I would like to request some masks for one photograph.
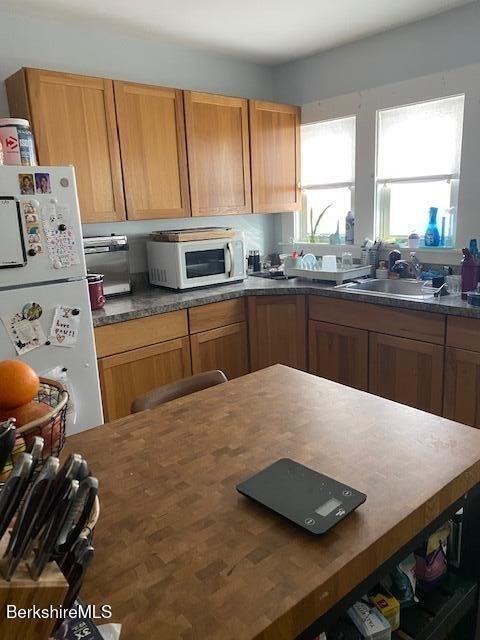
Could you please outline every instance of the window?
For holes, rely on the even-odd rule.
[[[314,242],[329,242],[330,236],[338,231],[342,242],[344,241],[345,227],[345,219],[349,211],[353,209],[355,172],[355,116],[303,125],[301,129],[302,202],[298,233],[299,239]]]
[[[423,243],[425,231],[429,222],[429,211],[432,206],[438,209],[436,222],[440,237],[440,246],[453,246],[455,238],[454,214],[457,206],[463,120],[464,96],[456,96],[422,103],[378,111],[377,116],[377,165],[376,182],[377,186],[376,225],[379,236],[384,239],[392,238],[401,241],[406,239],[410,233],[415,232],[419,234]]]

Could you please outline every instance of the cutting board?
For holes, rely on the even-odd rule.
[[[151,235],[151,240],[162,242],[181,242],[197,240],[204,240],[228,238],[233,238],[235,233],[231,228],[204,227],[206,228],[187,229],[153,232]]]

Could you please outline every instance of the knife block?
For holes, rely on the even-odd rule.
[[[47,608],[51,606],[58,607],[62,605],[68,589],[68,583],[56,563],[49,563],[36,583],[31,578],[26,564],[23,560],[9,583],[0,574],[0,610],[2,614],[0,618],[0,638],[11,640],[48,640],[56,620],[50,618],[46,619],[23,619],[17,618],[7,619],[7,604],[14,605],[18,608],[30,609],[35,605],[40,608]],[[0,542],[0,557],[3,557],[7,546],[9,533],[7,533]]]

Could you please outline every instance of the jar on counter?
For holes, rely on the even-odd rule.
[[[29,121],[24,119],[10,118],[0,118],[0,143],[3,148],[4,163],[7,165],[26,166],[37,166],[36,158],[34,140],[30,127]]]

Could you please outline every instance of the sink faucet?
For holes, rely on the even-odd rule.
[[[410,252],[410,260],[397,260],[391,269],[391,272],[398,274],[400,278],[407,278],[420,279],[420,275],[422,270],[422,266],[416,256],[415,252]]]

